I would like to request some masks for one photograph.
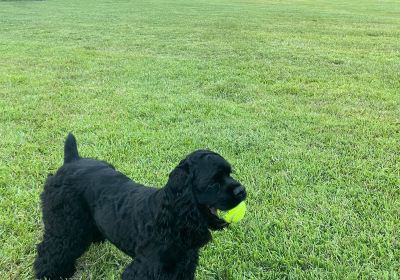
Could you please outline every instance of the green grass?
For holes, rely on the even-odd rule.
[[[219,152],[231,162],[238,177],[248,188],[248,214],[240,225],[214,235],[214,241],[202,250],[197,279],[399,279],[400,272],[400,1],[276,1],[246,0],[58,1],[0,1],[0,279],[33,279],[32,266],[36,244],[41,238],[42,228],[39,198],[47,173],[55,170],[62,164],[62,145],[67,132],[73,131],[78,139],[81,154],[105,159],[132,178],[142,183],[160,186],[166,182],[168,174],[183,156],[197,148],[207,147]],[[80,260],[76,279],[117,279],[129,259],[111,245],[93,246]]]

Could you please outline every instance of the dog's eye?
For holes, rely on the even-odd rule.
[[[213,179],[218,181],[219,180],[223,177],[223,176],[222,172],[217,172],[213,177]]]
[[[226,175],[221,172],[221,173],[216,174],[213,178],[213,180],[219,184],[219,185],[222,184],[223,184],[224,180],[224,179]]]

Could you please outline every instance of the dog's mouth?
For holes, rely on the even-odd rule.
[[[208,227],[213,230],[220,230],[228,226],[229,224],[223,219],[219,217],[217,211],[218,209],[214,207],[209,206],[205,206],[204,209],[203,214],[204,212],[208,225]]]
[[[214,207],[208,207],[209,212],[214,216],[218,217],[217,209]]]

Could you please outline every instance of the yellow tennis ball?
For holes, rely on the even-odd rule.
[[[224,213],[223,218],[226,222],[231,223],[236,223],[243,219],[245,214],[246,209],[246,205],[244,201],[243,201],[240,203],[235,207],[229,210]]]

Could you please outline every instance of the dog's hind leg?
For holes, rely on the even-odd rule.
[[[56,186],[51,184],[52,178],[49,176],[44,193],[42,194],[43,212],[43,218],[45,229],[43,240],[37,247],[37,256],[34,265],[37,279],[62,279],[70,277],[75,273],[75,262],[86,250],[92,241],[93,236],[92,231],[94,227],[89,214],[84,204],[80,202],[81,199],[67,186]]]
[[[90,243],[82,240],[74,240],[66,236],[57,236],[45,235],[43,241],[37,246],[38,254],[35,263],[36,278],[41,279],[62,279],[71,277],[75,271],[75,260],[82,255]]]

